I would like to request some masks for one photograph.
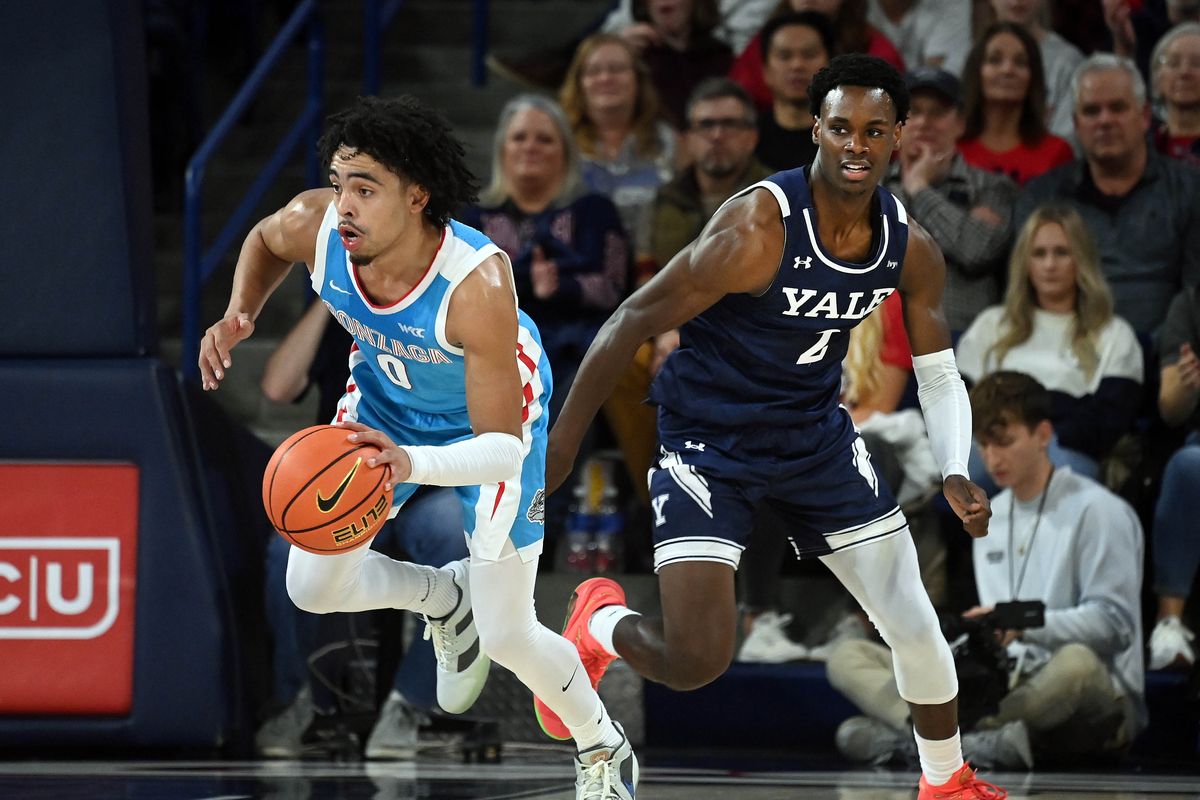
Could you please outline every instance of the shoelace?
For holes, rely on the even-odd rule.
[[[616,771],[612,769],[612,761],[603,759],[595,762],[584,770],[584,782],[579,800],[609,800],[616,797],[616,793],[612,791],[619,781],[619,777],[614,775]]]
[[[427,641],[432,638],[436,662],[444,669],[449,671],[452,667],[456,653],[452,652],[451,643],[451,637],[448,631],[448,619],[444,622],[435,622],[425,617],[425,627],[423,635],[423,639]]]
[[[1007,796],[1007,791],[990,783],[978,778],[973,775],[971,779],[962,783],[952,791],[947,793],[939,792],[934,792],[934,798],[946,798],[956,800],[968,800],[968,798],[978,798],[978,800],[1004,800]],[[971,794],[966,793],[969,788]]]

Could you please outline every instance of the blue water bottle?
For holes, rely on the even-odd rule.
[[[574,498],[568,512],[564,534],[564,544],[566,548],[565,564],[568,571],[587,573],[592,572],[593,560],[591,551],[595,517],[588,510],[586,500],[586,487],[581,483],[574,488],[573,494]]]
[[[623,554],[623,542],[624,518],[617,503],[618,489],[610,484],[605,487],[596,517],[593,538],[592,568],[597,573],[617,572],[621,570],[621,562]]]

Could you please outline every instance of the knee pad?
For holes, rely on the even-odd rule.
[[[317,582],[298,577],[296,577],[290,570],[287,575],[286,584],[288,595],[295,606],[303,611],[315,614],[322,614],[331,613],[337,610],[334,604],[321,590]]]
[[[476,605],[475,614],[475,623],[481,650],[494,661],[507,667],[520,662],[522,658],[534,654],[540,626],[531,610],[529,614],[501,615],[482,612]]]
[[[891,647],[897,685],[900,695],[908,702],[926,705],[934,705],[947,702],[957,696],[958,684],[952,653],[943,635],[935,613],[927,598],[923,597],[923,602],[915,605],[900,603],[888,607],[883,619],[874,614],[872,618],[884,639]]]
[[[285,577],[285,582],[288,595],[295,606],[301,610],[316,614],[332,613],[338,610],[335,597],[329,592],[329,580],[323,580],[319,572],[309,568],[320,564],[310,564],[307,559],[319,559],[325,557],[304,553],[293,548],[288,561]]]

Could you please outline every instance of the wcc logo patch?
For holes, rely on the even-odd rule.
[[[527,510],[526,517],[531,523],[540,524],[544,524],[544,508],[545,494],[544,489],[538,489],[535,494]]]

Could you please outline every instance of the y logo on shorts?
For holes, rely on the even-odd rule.
[[[656,496],[652,500],[652,506],[655,516],[655,526],[658,527],[663,525],[666,521],[663,512],[663,508],[670,496],[666,494]]]

